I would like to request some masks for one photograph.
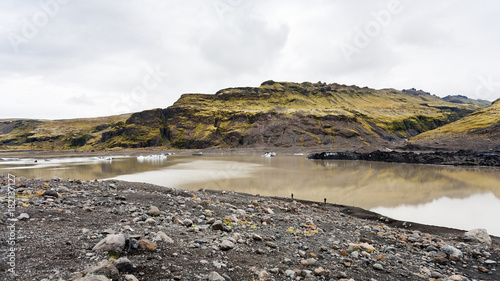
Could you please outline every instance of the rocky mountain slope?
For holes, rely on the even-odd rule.
[[[193,148],[296,147],[355,148],[366,147],[372,148],[391,147],[405,139],[455,121],[481,108],[479,104],[448,102],[431,94],[413,89],[400,91],[392,89],[377,90],[336,84],[316,83],[297,83],[266,81],[259,87],[231,88],[221,90],[214,95],[204,94],[185,94],[171,107],[164,109],[156,109],[135,113],[130,116],[123,115],[72,126],[71,120],[55,121],[20,120],[0,122],[0,141],[4,149],[80,149],[85,150],[119,148],[160,147],[169,148]],[[50,130],[46,127],[56,127],[62,130]]]
[[[500,138],[500,100],[496,100],[491,106],[477,111],[460,120],[421,134],[412,139],[411,143],[422,146],[437,148],[461,149],[484,150],[482,151],[495,150],[500,150],[500,145],[498,141]]]

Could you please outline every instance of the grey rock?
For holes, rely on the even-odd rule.
[[[49,190],[45,191],[42,195],[42,196],[46,197],[45,196],[58,198],[59,197],[58,193],[54,190]]]
[[[116,231],[110,228],[104,230],[100,233],[108,235],[111,234],[116,234]]]
[[[271,274],[270,274],[266,271],[264,270],[260,270],[262,271],[256,271],[255,273],[259,279],[260,280],[269,280],[270,276],[271,278]]]
[[[274,215],[274,211],[270,208],[264,208],[264,211],[269,214],[272,215]]]
[[[93,250],[101,250],[119,254],[123,249],[125,245],[125,236],[122,234],[117,234],[113,235],[108,235],[93,247]]]
[[[440,273],[436,271],[432,271],[431,274],[431,278],[444,278],[443,274]]]
[[[151,207],[150,205],[150,208],[147,212],[148,215],[153,216],[159,216],[161,215],[161,211],[158,208],[158,207],[152,205]]]
[[[307,275],[304,279],[304,281],[316,281],[317,279],[315,276],[311,275]]]
[[[255,251],[255,253],[260,254],[265,254],[266,252],[262,249],[261,248],[257,248]]]
[[[253,240],[260,241],[264,240],[263,239],[260,235],[257,234],[253,234]]]
[[[235,244],[229,240],[226,239],[222,240],[222,241],[220,245],[220,249],[224,251],[227,251],[233,249],[235,246]]]
[[[350,255],[352,256],[350,257],[357,259],[359,256],[359,252],[357,251],[353,251]]]
[[[73,280],[75,281],[109,281],[110,279],[103,275],[97,275],[89,274],[84,277],[76,279]]]
[[[285,273],[286,276],[293,279],[295,276],[295,271],[288,269],[290,270],[286,270]]]
[[[96,265],[89,268],[84,271],[84,273],[89,274],[100,275],[104,275],[110,277],[114,280],[118,279],[119,273],[118,269],[112,264],[108,261],[107,260],[103,260]]]
[[[312,265],[316,265],[318,262],[317,260],[313,258],[308,258],[310,259],[307,259],[308,264],[312,266]]]
[[[322,267],[317,267],[319,268],[314,269],[314,274],[316,275],[323,276],[327,274],[326,270]]]
[[[301,274],[304,278],[305,277],[313,275],[313,272],[309,270],[302,270]]]
[[[17,218],[19,220],[26,220],[30,218],[29,214],[25,213],[21,213]]]
[[[161,231],[157,232],[155,237],[152,240],[155,242],[161,241],[168,244],[173,244],[174,242],[174,240],[163,232],[164,231]]]
[[[70,273],[66,278],[67,281],[73,281],[81,279],[83,274],[80,272],[72,272],[74,273]]]
[[[214,267],[218,268],[219,269],[223,268],[221,267],[226,267],[227,265],[223,263],[216,260],[215,259],[212,263]]]
[[[488,259],[489,260],[484,261],[485,264],[490,265],[495,265],[498,263],[496,261]]]
[[[371,266],[376,270],[382,270],[380,271],[384,270],[384,267],[379,263],[375,263]]]
[[[218,230],[222,231],[224,228],[223,222],[221,220],[217,220],[212,224],[211,228],[214,230]]]
[[[336,277],[340,279],[343,278],[347,278],[347,273],[342,271],[338,272],[337,271]]]
[[[193,221],[189,219],[186,219],[182,221],[182,224],[187,227],[189,227],[193,225]]]
[[[491,246],[492,242],[491,238],[488,233],[486,229],[473,229],[465,233],[464,234],[464,239],[472,239],[477,241],[488,246],[488,247]]]
[[[271,248],[277,248],[277,244],[271,241],[267,241],[266,243],[265,241],[265,245]]]
[[[138,279],[133,275],[126,275],[125,274],[124,281],[138,281]]]
[[[427,252],[432,252],[433,251],[438,252],[439,251],[436,247],[432,246],[428,246],[426,249]]]
[[[156,220],[152,218],[147,218],[149,219],[146,219],[145,223],[149,225],[152,225],[153,226],[157,224]]]
[[[444,245],[439,249],[443,252],[451,256],[456,256],[460,258],[464,257],[463,256],[463,253],[458,249],[450,245]]]
[[[385,247],[385,251],[388,252],[390,252],[394,254],[397,252],[395,247],[389,246],[387,247]]]
[[[58,186],[55,190],[56,192],[65,193],[70,191],[67,187],[63,186]]]
[[[117,268],[119,272],[125,272],[129,273],[133,271],[133,264],[129,259],[125,257],[122,257],[120,258],[114,262],[115,267]]]
[[[211,281],[225,281],[225,278],[224,278],[216,272],[211,272],[208,276],[208,280]]]

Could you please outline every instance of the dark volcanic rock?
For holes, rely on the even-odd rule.
[[[57,192],[53,190],[49,190],[45,191],[42,195],[43,196],[48,196],[58,198],[59,196]]]
[[[421,153],[409,152],[398,152],[394,151],[388,152],[384,152],[378,150],[370,153],[348,152],[323,152],[310,155],[306,158],[316,160],[353,160],[376,161],[385,162],[406,163],[425,164],[448,165],[488,166],[500,166],[500,153],[496,152],[492,152],[478,153],[470,151],[446,152]]]

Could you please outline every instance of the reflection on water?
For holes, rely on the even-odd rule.
[[[450,217],[439,222],[424,222],[446,225],[457,217],[449,206],[453,205],[463,209],[474,209],[468,206],[482,205],[492,210],[500,207],[500,169],[483,167],[460,167],[353,161],[319,161],[307,160],[300,156],[287,156],[279,155],[273,158],[267,158],[256,155],[215,155],[196,157],[189,155],[172,155],[165,159],[150,161],[142,161],[134,157],[117,158],[111,161],[100,161],[85,159],[43,162],[0,162],[0,174],[10,173],[18,176],[50,178],[54,176],[65,178],[96,179],[114,178],[124,180],[152,183],[165,186],[195,190],[202,188],[234,191],[273,196],[289,197],[292,192],[296,198],[322,202],[325,197],[328,202],[361,207],[374,210],[396,218],[402,218],[392,213],[416,214],[422,213],[420,208],[428,209],[437,208]],[[478,227],[475,220],[462,215],[463,221],[469,223],[471,228]],[[479,214],[488,218],[490,222],[496,221],[495,211],[488,214]],[[416,208],[403,213],[402,205]],[[479,194],[489,194],[490,199],[476,195]],[[378,211],[382,207],[386,209]]]
[[[0,174],[10,173],[19,176],[24,176],[28,178],[39,178],[49,179],[53,177],[88,180],[108,178],[120,175],[133,173],[160,169],[168,165],[166,161],[141,161],[135,157],[115,157],[111,160],[96,158],[72,158],[41,160],[36,160],[0,161]]]
[[[500,200],[491,193],[478,193],[465,198],[455,198],[443,197],[424,204],[412,205],[401,205],[393,208],[381,207],[372,209],[372,211],[383,214],[394,219],[404,220],[427,224],[440,225],[461,229],[470,229],[472,221],[475,228],[486,228],[489,233],[500,237],[500,224],[496,223],[499,220],[494,218],[500,213]]]

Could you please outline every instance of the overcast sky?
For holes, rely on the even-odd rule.
[[[496,100],[500,95],[500,1],[490,0],[477,1],[449,0],[445,1],[377,0],[344,1],[326,0],[293,1],[237,0],[148,1],[46,0],[5,0],[0,2],[0,118],[39,118],[52,119],[103,116],[171,106],[183,93],[212,93],[227,87],[258,86],[265,80],[302,82],[309,81],[397,89],[418,88],[440,96],[461,94],[474,98]]]

